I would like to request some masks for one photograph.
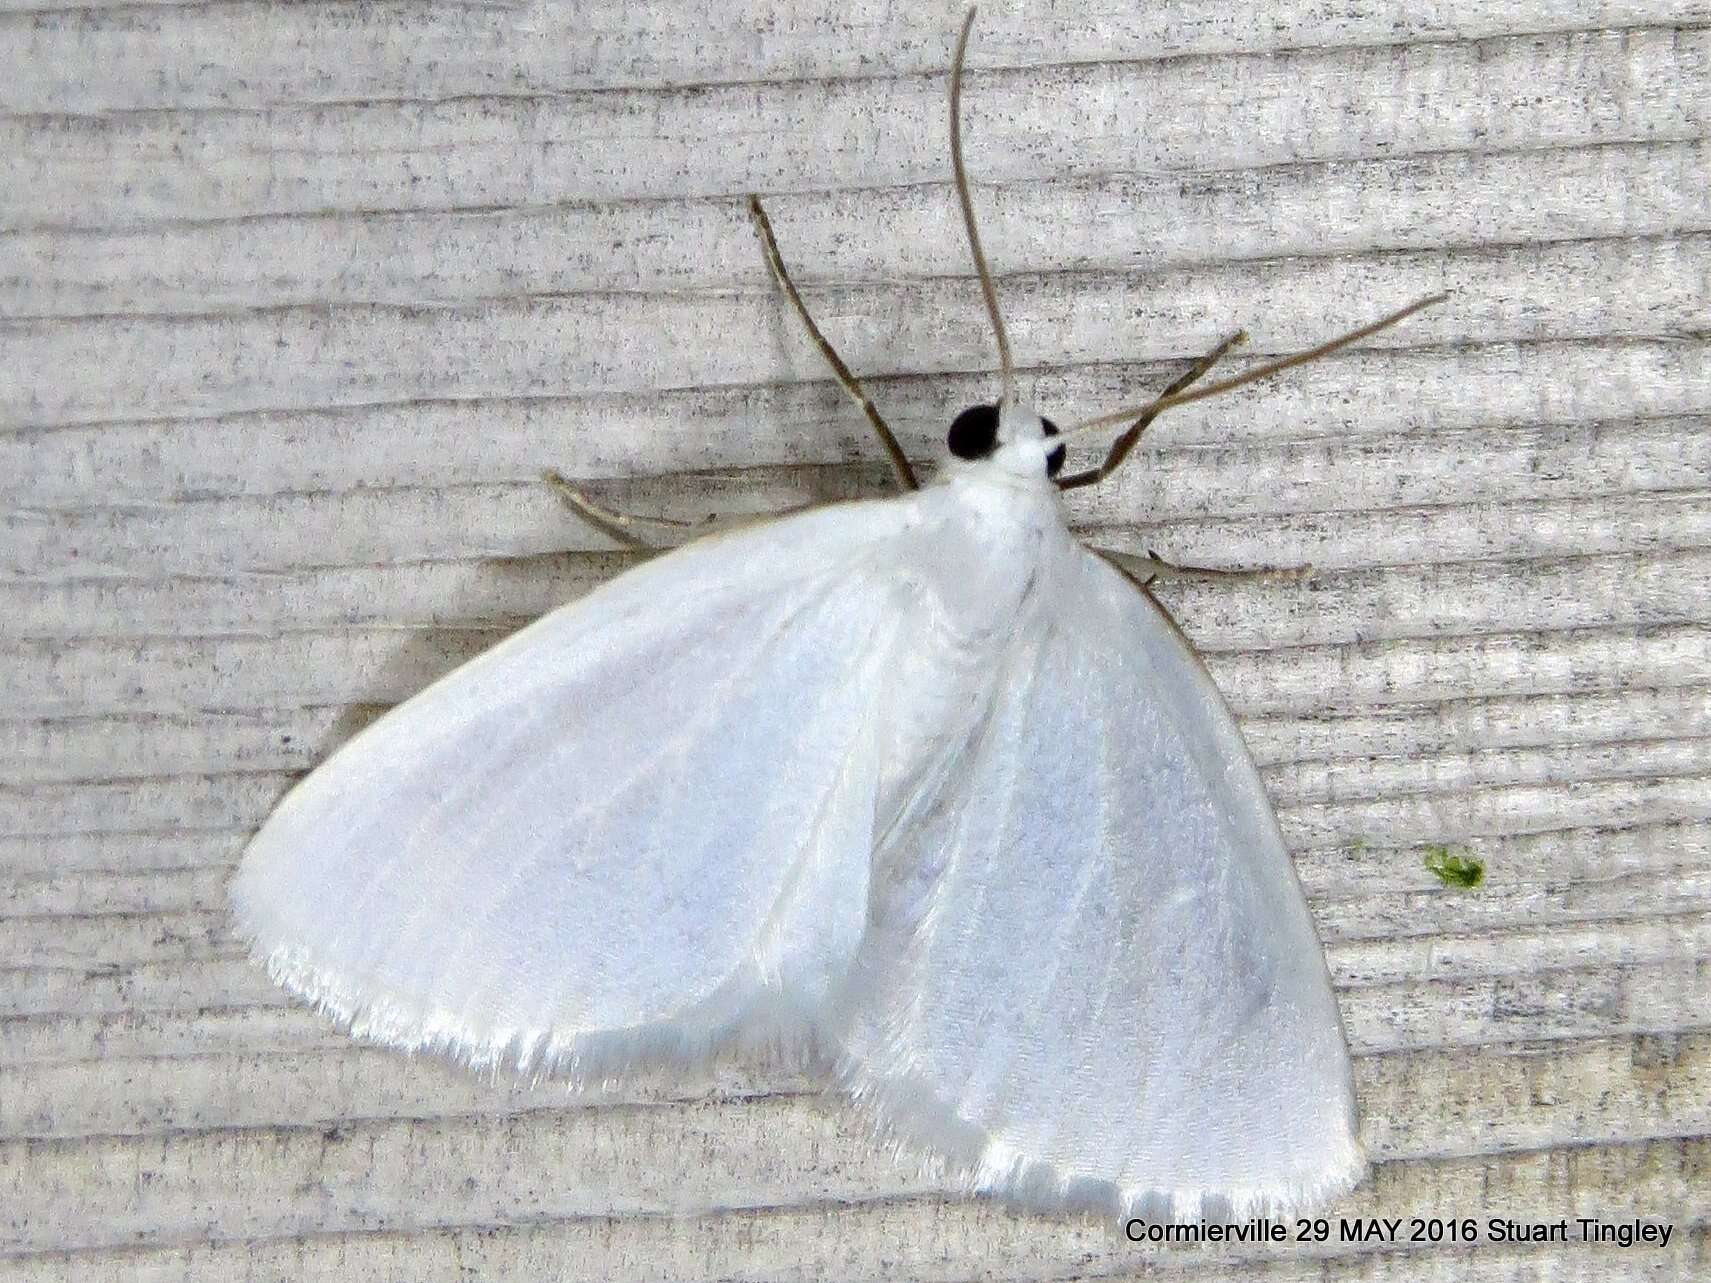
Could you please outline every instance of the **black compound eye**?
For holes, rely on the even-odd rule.
[[[953,455],[959,459],[976,460],[990,455],[996,447],[999,417],[997,404],[973,406],[961,412],[953,422],[947,435],[947,445]]]
[[[1066,458],[1066,449],[1061,445],[1049,453],[1047,457],[1047,477],[1056,477],[1064,465]],[[1059,436],[1060,432],[1056,425],[1050,420],[1042,416],[1041,420],[1045,437],[1052,437]]]

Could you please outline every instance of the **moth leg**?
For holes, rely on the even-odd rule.
[[[648,542],[638,532],[636,527],[655,527],[669,532],[666,548],[717,530],[734,528],[794,512],[812,505],[794,505],[775,514],[719,516],[715,513],[694,521],[620,511],[597,503],[556,470],[549,469],[542,472],[542,478],[562,501],[585,522],[616,540],[642,550],[661,551],[663,546]]]
[[[673,531],[701,530],[715,520],[712,516],[696,522],[621,512],[596,503],[556,470],[549,469],[542,472],[542,478],[562,501],[583,520],[611,537],[635,547],[646,550],[657,547],[640,536],[634,528],[640,526],[657,527]]]
[[[914,490],[919,488],[919,481],[895,436],[862,386],[817,326],[790,277],[781,255],[769,220],[758,197],[752,194],[748,198],[748,208],[772,272],[810,336],[842,387],[860,406],[886,452],[901,489]]]
[[[1147,587],[1164,580],[1188,580],[1211,581],[1251,580],[1281,582],[1301,581],[1311,577],[1315,570],[1310,564],[1291,567],[1237,569],[1224,569],[1188,566],[1170,562],[1149,549],[1145,556],[1108,549],[1094,550],[1141,587]]]
[[[1246,340],[1246,331],[1238,330],[1192,364],[1186,372],[1166,387],[1149,406],[1143,408],[1134,423],[1114,442],[1102,463],[1095,467],[1057,480],[1060,491],[1096,484],[1111,475],[1125,460],[1145,430],[1160,412],[1159,404],[1182,391],[1206,374],[1214,364],[1233,348]]]

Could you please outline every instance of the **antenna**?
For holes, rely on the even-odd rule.
[[[955,50],[950,81],[950,132],[953,173],[970,249],[996,339],[1001,369],[1001,402],[1008,403],[1014,398],[1014,369],[1007,335],[1000,312],[995,289],[984,255],[977,227],[963,159],[961,132],[961,91],[965,54],[976,12],[971,6],[966,14]]]
[[[1395,324],[1423,309],[1448,299],[1449,293],[1441,292],[1418,300],[1367,325],[1343,334],[1310,349],[1263,364],[1234,377],[1186,390],[1163,395],[1146,404],[1101,415],[1063,430],[1060,436],[1069,436],[1105,427],[1213,396],[1268,377],[1290,368],[1316,360]]]

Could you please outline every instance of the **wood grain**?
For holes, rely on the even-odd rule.
[[[696,1071],[652,1071],[573,1100],[554,1084],[492,1081],[352,1043],[270,986],[227,933],[223,884],[246,839],[289,784],[391,703],[637,558],[571,518],[535,478],[553,465],[613,504],[688,518],[881,491],[886,467],[774,291],[742,205],[760,191],[809,304],[925,468],[956,410],[990,394],[992,353],[949,191],[943,94],[956,11],[876,4],[145,3],[0,0],[0,1277],[8,1279],[1338,1279],[1691,1279],[1711,1268],[1711,14],[1697,0],[990,7],[969,59],[967,153],[1025,390],[1063,420],[1137,400],[1238,325],[1254,358],[1286,352],[1438,288],[1452,301],[1335,359],[1163,418],[1123,474],[1070,500],[1073,523],[1098,544],[1208,564],[1315,564],[1307,584],[1172,584],[1163,592],[1243,719],[1311,899],[1349,1027],[1373,1175],[1334,1216],[1645,1219],[1674,1226],[1669,1247],[1511,1243],[1134,1245],[1106,1226],[943,1196],[919,1165],[894,1158],[806,1068],[729,1055]],[[1481,889],[1447,890],[1423,865],[1437,845],[1484,860]]]

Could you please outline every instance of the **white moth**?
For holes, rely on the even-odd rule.
[[[1349,1056],[1315,928],[1251,758],[1210,677],[1147,591],[1067,529],[1059,488],[1101,479],[1161,408],[1267,374],[1397,321],[1406,311],[1307,353],[1184,394],[1228,342],[1147,407],[1092,422],[1135,421],[1101,468],[1063,479],[1057,429],[1014,397],[1008,350],[963,178],[958,122],[966,21],[951,75],[953,172],[1003,360],[1004,396],[955,420],[944,475],[922,489],[876,410],[802,310],[757,200],[750,207],[779,280],[838,375],[878,429],[906,488],[894,497],[828,506],[699,540],[641,566],[544,618],[433,685],[352,740],[285,798],[250,845],[230,889],[238,928],[275,979],[358,1034],[399,1048],[440,1050],[471,1066],[562,1072],[574,1081],[662,1055],[696,1056],[747,1030],[791,1020],[834,1053],[841,1081],[887,1132],[942,1160],[969,1187],[1044,1207],[1091,1206],[1124,1215],[1238,1217],[1320,1204],[1362,1175]]]

